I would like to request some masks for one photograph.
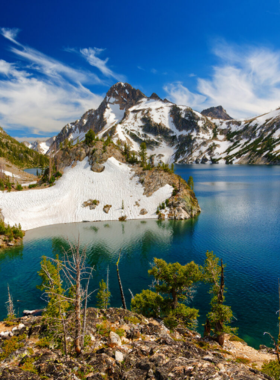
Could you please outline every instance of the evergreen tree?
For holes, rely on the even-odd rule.
[[[147,150],[146,143],[144,142],[140,144],[140,153],[139,153],[141,160],[141,166],[146,166],[147,156]]]
[[[193,286],[198,282],[202,280],[202,273],[198,265],[193,262],[188,263],[184,266],[178,263],[169,264],[164,261],[165,260],[154,258],[154,267],[147,272],[154,277],[154,284],[155,292],[148,290],[144,290],[132,299],[131,304],[133,310],[146,316],[155,316],[163,318],[168,327],[174,327],[180,323],[183,323],[190,327],[194,325],[198,316],[198,310],[185,305],[186,302],[193,298]]]
[[[209,335],[212,330],[217,337],[220,343],[223,344],[223,333],[236,333],[237,329],[230,327],[233,317],[231,307],[224,304],[225,300],[224,266],[222,260],[220,265],[219,262],[219,258],[214,255],[213,252],[206,251],[206,258],[204,266],[204,281],[212,285],[209,293],[213,295],[210,303],[211,309],[207,316],[208,322],[206,320],[205,335]]]
[[[63,296],[65,292],[62,282],[60,274],[61,270],[61,263],[57,256],[56,264],[54,264],[43,255],[41,263],[41,269],[38,273],[42,280],[41,285],[37,286],[38,289],[45,292],[47,296],[47,305],[46,310],[44,314],[44,319],[48,321],[51,324],[58,318],[68,310],[70,306],[69,302],[65,300],[61,301],[61,296]]]
[[[194,177],[190,176],[187,183],[188,183],[188,184],[192,191],[193,189],[194,191],[194,183],[193,178]]]
[[[111,294],[108,289],[106,284],[102,278],[101,282],[99,282],[99,290],[96,297],[97,299],[97,307],[101,309],[106,309],[108,308],[110,304],[110,300]]]
[[[85,142],[88,146],[89,145],[95,140],[95,134],[93,130],[91,128],[85,135]]]

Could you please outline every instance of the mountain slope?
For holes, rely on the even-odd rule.
[[[152,160],[156,163],[161,161],[167,163],[220,163],[259,164],[280,163],[280,109],[249,120],[233,120],[221,106],[210,108],[199,113],[186,106],[179,106],[165,99],[160,99],[154,92],[149,98],[140,91],[135,89],[127,83],[117,83],[109,89],[103,101],[97,109],[88,111],[78,120],[65,126],[57,136],[50,148],[49,152],[60,150],[60,145],[65,139],[72,140],[73,144],[83,140],[86,132],[91,129],[101,138],[106,138],[109,134],[115,143],[122,147],[126,145],[138,154],[142,141],[146,143],[148,151],[148,156],[152,156]]]
[[[3,157],[11,163],[21,168],[26,167],[47,166],[48,162],[48,157],[45,156],[31,149],[24,144],[19,142],[10,136],[0,127],[0,157]]]

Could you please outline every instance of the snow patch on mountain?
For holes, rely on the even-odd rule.
[[[0,203],[5,222],[11,224],[20,223],[23,229],[27,230],[46,225],[87,221],[95,221],[116,220],[123,215],[127,215],[127,219],[143,219],[139,212],[143,208],[147,210],[145,218],[157,218],[156,212],[157,206],[171,196],[173,189],[170,185],[163,186],[149,197],[143,195],[144,189],[131,169],[127,164],[121,163],[111,156],[104,165],[106,169],[100,173],[91,171],[87,158],[77,163],[75,167],[67,167],[62,178],[57,181],[55,186],[44,189],[8,193],[0,191]],[[83,206],[83,202],[94,198],[101,203],[93,210]],[[104,205],[112,205],[108,214],[103,211]],[[124,201],[124,210],[122,210],[122,201]],[[135,204],[140,203],[140,207]]]

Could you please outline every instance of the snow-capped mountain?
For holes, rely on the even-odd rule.
[[[52,137],[44,141],[38,140],[37,140],[33,142],[28,142],[24,141],[23,144],[29,148],[34,150],[41,154],[46,154],[53,143],[55,141],[56,137]]]
[[[280,109],[249,120],[233,120],[221,106],[208,109],[199,113],[189,107],[177,105],[165,99],[161,99],[154,93],[148,97],[128,84],[119,82],[110,88],[98,109],[88,111],[78,120],[65,126],[51,145],[49,151],[59,150],[59,144],[67,138],[72,140],[74,144],[83,140],[86,132],[91,128],[101,138],[110,135],[115,143],[119,145],[127,144],[137,153],[142,142],[146,142],[149,156],[153,156],[155,163],[160,161],[182,163],[252,163],[263,164],[273,162],[280,162]]]

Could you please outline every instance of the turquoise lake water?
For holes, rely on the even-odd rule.
[[[147,273],[154,256],[170,262],[179,261],[182,265],[192,260],[203,265],[206,250],[211,250],[226,263],[226,302],[231,305],[236,319],[233,325],[239,328],[239,336],[255,347],[261,344],[270,344],[269,339],[262,334],[268,330],[276,336],[278,331],[278,277],[280,277],[280,167],[201,165],[176,167],[176,172],[187,180],[190,174],[194,177],[195,191],[203,212],[194,220],[159,222],[155,220],[139,221],[66,224],[39,228],[26,233],[23,247],[9,250],[0,256],[0,320],[6,316],[5,303],[7,299],[7,283],[9,284],[15,303],[17,312],[21,313],[23,309],[31,309],[45,307],[40,292],[36,287],[40,281],[37,273],[42,255],[53,257],[61,252],[62,246],[67,247],[67,237],[72,241],[80,235],[81,243],[87,246],[88,254],[88,263],[95,266],[94,278],[90,286],[92,290],[96,288],[101,278],[105,279],[108,264],[110,271],[110,289],[112,294],[111,305],[117,307],[121,305],[115,267],[119,250],[122,249],[122,258],[120,264],[120,270],[127,303],[130,304],[130,289],[134,294],[149,286],[152,282]],[[208,288],[204,285],[199,285],[191,305],[200,309],[199,331],[209,309],[209,299]],[[95,306],[94,295],[89,305]]]

